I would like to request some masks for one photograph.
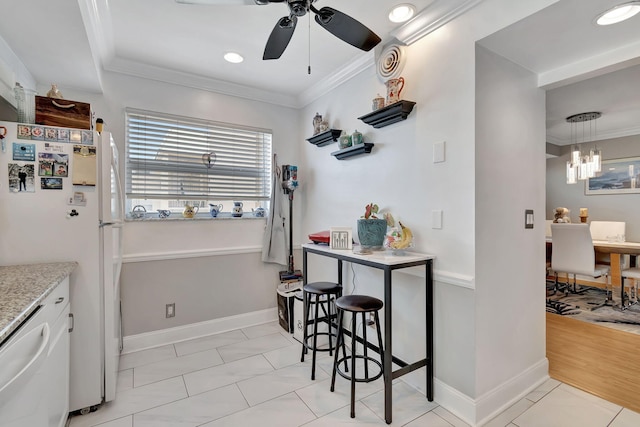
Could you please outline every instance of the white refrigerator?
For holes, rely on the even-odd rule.
[[[49,262],[78,261],[78,267],[70,277],[70,301],[73,318],[73,330],[70,337],[70,411],[80,410],[84,412],[97,405],[114,399],[119,358],[122,347],[120,289],[123,208],[122,187],[119,177],[117,149],[110,134],[88,131],[80,132],[64,128],[44,127],[29,135],[25,128],[13,122],[0,122],[1,145],[0,158],[0,265]],[[70,133],[80,138],[79,142],[71,142]]]

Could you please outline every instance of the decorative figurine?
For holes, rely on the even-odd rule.
[[[46,96],[50,98],[64,99],[61,93],[58,89],[56,84],[52,84],[51,87],[51,89],[47,92]]]
[[[320,133],[321,131],[322,116],[318,113],[317,112],[313,119],[314,136]]]

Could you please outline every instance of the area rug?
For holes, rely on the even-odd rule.
[[[547,311],[555,314],[571,316],[577,319],[633,333],[640,334],[640,303],[631,306],[623,311],[614,306],[602,306],[606,299],[606,293],[603,289],[593,288],[584,288],[581,292],[576,294],[570,293],[566,295],[562,292],[548,294],[546,303]],[[614,304],[619,304],[619,294],[614,296],[615,300]]]

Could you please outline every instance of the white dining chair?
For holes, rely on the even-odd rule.
[[[552,254],[551,267],[555,274],[556,290],[559,290],[558,277],[558,272],[567,273],[567,282],[564,287],[565,293],[578,293],[576,278],[578,274],[595,278],[605,276],[606,300],[602,305],[612,305],[612,294],[609,282],[609,266],[595,263],[595,253],[592,238],[588,224],[555,224],[550,225],[552,230]],[[569,274],[573,274],[573,287],[571,288],[569,281]]]

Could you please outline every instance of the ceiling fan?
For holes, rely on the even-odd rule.
[[[270,3],[287,3],[289,10],[289,15],[278,20],[267,41],[263,56],[263,60],[279,59],[287,47],[295,30],[298,18],[310,12],[315,13],[315,20],[319,25],[338,38],[355,47],[368,52],[381,41],[380,37],[363,24],[348,15],[330,7],[324,7],[317,9],[313,4],[317,0],[175,0],[179,3],[202,4],[247,4],[266,5]]]

